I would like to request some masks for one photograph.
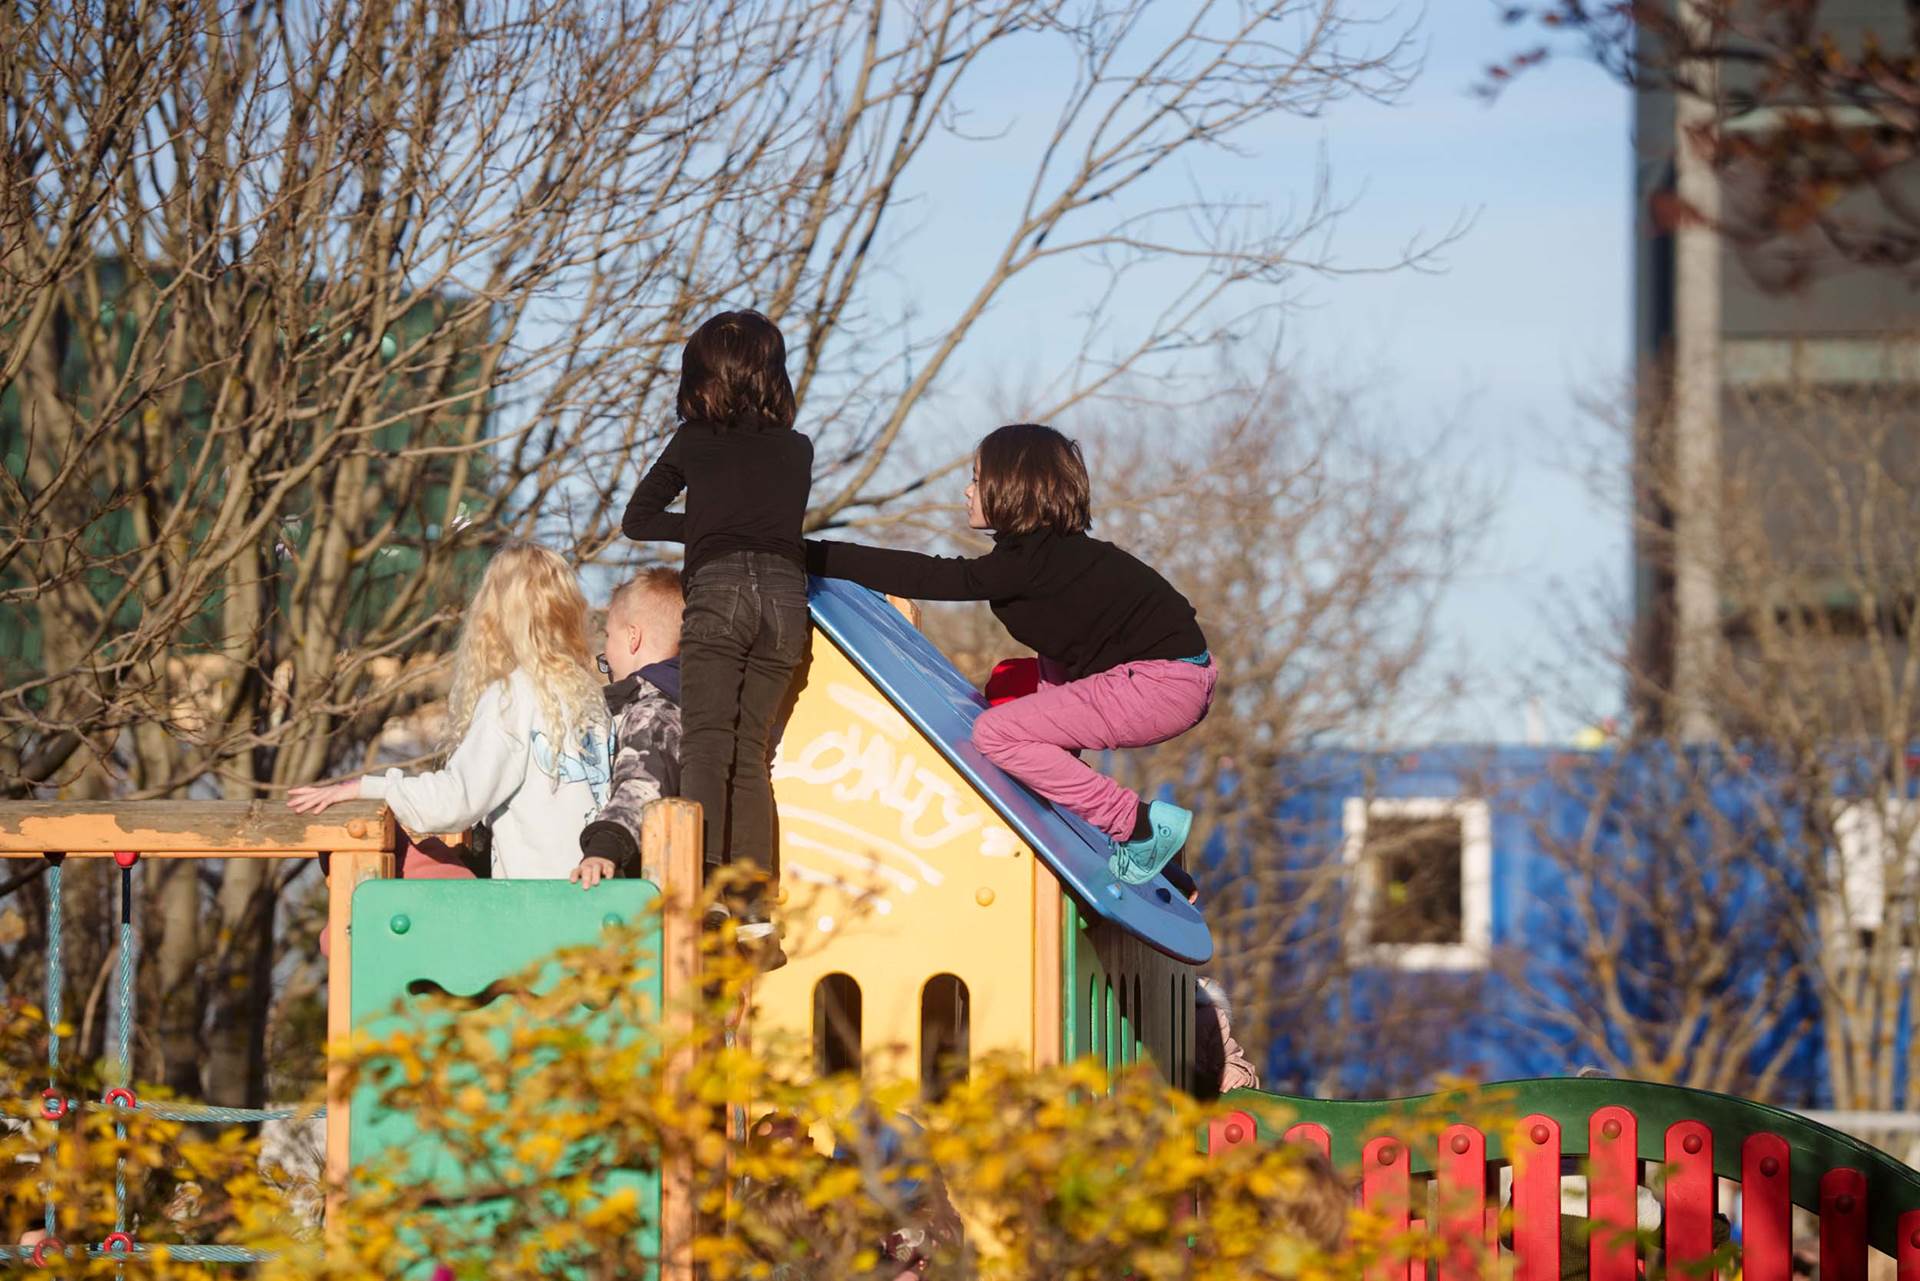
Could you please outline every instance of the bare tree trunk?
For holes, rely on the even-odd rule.
[[[157,883],[153,897],[158,917],[158,943],[153,952],[158,981],[157,1033],[164,1065],[163,1083],[182,1097],[201,1098],[201,1072],[204,1049],[201,1038],[204,989],[199,977],[203,956],[199,867],[195,860],[155,860],[146,872]]]

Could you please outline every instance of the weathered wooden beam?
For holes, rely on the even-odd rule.
[[[0,857],[36,857],[51,851],[74,856],[99,856],[127,850],[154,857],[199,856],[268,857],[306,856],[314,852],[375,852],[393,849],[396,835],[394,820],[382,801],[365,800],[342,803],[317,816],[295,814],[280,800],[242,801],[150,800],[86,802],[42,801],[0,802]]]
[[[367,879],[392,877],[396,871],[391,851],[333,851],[327,860],[329,912],[327,928],[329,938],[328,975],[325,1156],[326,1188],[324,1210],[327,1229],[337,1241],[346,1229],[350,1179],[351,1095],[344,1056],[352,1037],[352,973],[350,935],[351,901],[355,888]]]
[[[700,995],[700,898],[702,874],[702,817],[700,805],[681,799],[664,799],[647,806],[642,815],[643,858],[647,865],[662,868],[663,920],[662,956],[664,1021],[675,1044],[667,1069],[677,1088],[692,1070],[692,1037],[696,1003]],[[698,1221],[692,1172],[684,1158],[674,1158],[662,1163],[659,1231],[662,1281],[692,1281],[696,1274],[693,1247]]]

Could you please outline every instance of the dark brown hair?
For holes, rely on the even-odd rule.
[[[763,315],[750,309],[718,313],[699,327],[685,344],[677,397],[677,415],[681,422],[704,422],[720,428],[791,429],[797,412],[794,395],[785,366],[785,345],[779,329]]]
[[[989,527],[998,532],[1017,534],[1046,530],[1061,534],[1087,531],[1091,526],[1090,480],[1081,451],[1076,442],[1051,427],[1024,422],[1000,427],[983,439],[977,452],[978,486],[982,511]]]

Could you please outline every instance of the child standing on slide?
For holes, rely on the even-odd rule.
[[[993,531],[995,548],[982,558],[942,557],[838,542],[808,541],[808,567],[822,576],[848,579],[888,594],[928,600],[985,600],[1014,639],[1041,654],[1041,689],[984,711],[974,723],[973,742],[987,758],[1045,798],[1078,815],[1112,838],[1110,866],[1116,878],[1135,884],[1152,879],[1182,850],[1191,827],[1192,812],[1168,802],[1148,801],[1079,760],[1079,750],[1147,746],[1170,740],[1201,722],[1211,705],[1217,675],[1192,605],[1157,572],[1114,545],[1092,538],[1090,480],[1078,445],[1051,427],[1017,423],[988,434],[976,451],[973,480],[966,492],[970,527]]]
[[[453,658],[447,736],[453,747],[443,768],[409,776],[398,770],[289,790],[288,805],[298,813],[318,813],[340,801],[363,797],[386,800],[402,827],[416,835],[461,831],[483,821],[491,826],[494,878],[567,878],[578,863],[580,833],[605,798],[610,777],[607,711],[589,651],[588,608],[573,568],[555,552],[534,545],[507,546],[492,558],[466,615]]]
[[[682,710],[681,794],[703,806],[706,865],[732,864],[745,870],[749,885],[733,906],[740,946],[765,970],[787,962],[766,904],[772,865],[773,797],[769,762],[773,725],[807,649],[810,630],[802,526],[810,492],[813,451],[809,438],[793,429],[796,411],[780,330],[758,312],[743,310],[718,314],[697,329],[685,346],[677,398],[678,429],[632,496],[621,526],[629,539],[685,543],[685,606],[681,636]],[[665,510],[684,489],[685,514]]]

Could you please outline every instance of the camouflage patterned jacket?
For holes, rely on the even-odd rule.
[[[603,857],[627,875],[646,875],[641,863],[640,832],[642,810],[656,798],[679,795],[681,738],[680,675],[678,658],[648,666],[605,689],[614,722],[612,778],[607,800],[581,834],[582,857]]]

